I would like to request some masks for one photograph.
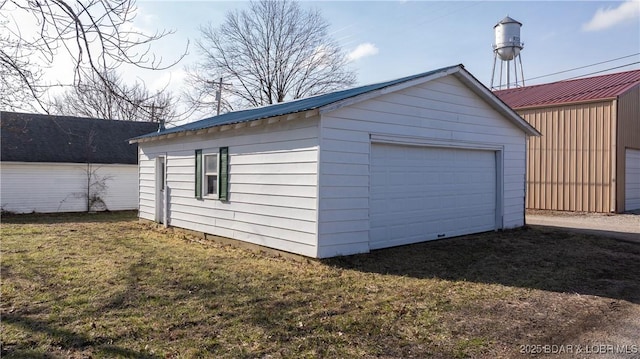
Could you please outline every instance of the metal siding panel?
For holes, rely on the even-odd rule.
[[[557,158],[558,136],[552,136],[550,139],[549,156],[550,154],[551,175],[549,183],[549,203],[552,209],[557,210],[557,189],[556,185],[558,182],[558,162]],[[557,112],[552,112],[547,120],[550,121],[549,126],[556,134],[560,134],[559,129],[559,124],[557,118]]]
[[[563,111],[561,114],[561,121],[563,128],[563,137],[560,149],[560,155],[562,159],[562,185],[563,183],[562,197],[560,203],[561,207],[567,209],[570,207],[569,201],[571,189],[570,174],[571,176],[570,163],[570,157],[571,153],[570,150],[571,141],[570,137],[571,129],[571,124],[569,120],[565,115]]]
[[[527,166],[526,191],[526,208],[532,208],[536,207],[534,201],[537,197],[537,189],[534,183],[536,178],[539,178],[539,174],[537,170],[539,163],[538,148],[541,137],[530,137],[526,140],[528,141],[527,152]],[[536,119],[535,115],[527,114],[523,114],[524,119],[538,129],[539,125]]]
[[[544,174],[544,196],[543,207],[546,209],[553,209],[552,204],[552,185],[554,173],[554,164],[552,158],[552,146],[554,138],[556,134],[553,127],[552,117],[552,113],[545,113],[543,116],[546,130],[547,128],[547,133],[551,133],[554,135],[546,136],[545,144],[543,148],[545,152],[545,160],[543,164]]]
[[[577,129],[577,125],[578,121],[573,117],[567,116],[567,120],[569,124],[569,132],[568,134],[569,142],[567,146],[568,155],[569,159],[568,169],[569,173],[569,191],[568,210],[575,211],[576,206],[577,184],[577,173],[576,169],[578,164],[577,157],[577,149],[576,151],[577,143],[576,136],[571,135],[576,133]]]
[[[580,153],[582,157],[582,167],[580,172],[582,175],[580,194],[581,204],[579,210],[582,211],[589,211],[589,150],[588,152],[589,144],[589,118],[584,118],[584,114],[579,113],[575,115],[578,117],[578,121],[582,122],[582,136],[580,136]]]
[[[602,148],[602,135],[603,131],[602,124],[602,118],[601,107],[594,105],[592,109],[593,113],[592,116],[594,120],[595,131],[594,136],[594,147],[592,151],[594,162],[593,174],[594,192],[594,199],[593,204],[595,212],[602,212],[602,205],[603,201],[602,192],[602,186],[601,177],[603,169],[603,157],[601,152]]]
[[[539,138],[530,138],[528,151],[529,165],[527,184],[527,207],[539,209],[602,212],[608,212],[611,204],[610,192],[611,178],[610,144],[612,117],[612,106],[610,102],[601,102],[544,109],[532,109],[520,111],[522,116],[544,135]]]
[[[596,134],[595,117],[591,110],[590,106],[587,106],[584,110],[583,115],[587,120],[589,124],[588,131],[585,135],[589,138],[586,150],[588,165],[587,175],[588,193],[587,205],[584,207],[587,211],[591,212],[595,211],[595,197],[596,195],[594,179],[596,170],[595,167],[596,162],[595,155],[593,151],[596,145]]]
[[[603,105],[603,129],[601,138],[602,140],[602,153],[601,157],[603,162],[603,168],[601,174],[602,190],[602,195],[603,201],[601,211],[604,212],[609,212],[611,207],[611,201],[612,201],[610,189],[612,184],[610,155],[611,151],[610,135],[611,131],[612,121],[611,123],[613,105],[608,105],[608,112]]]

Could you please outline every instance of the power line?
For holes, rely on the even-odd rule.
[[[636,61],[636,62],[631,63],[602,70],[586,74],[581,75],[566,79],[565,81],[580,78],[582,77],[600,73],[615,69],[617,69],[633,65],[638,64],[640,64],[640,61]]]
[[[531,78],[528,78],[527,81],[529,81],[537,79],[551,76],[560,74],[577,70],[594,66],[623,59],[635,56],[640,55],[640,53],[635,53],[630,55],[629,55],[609,60],[603,61],[596,63],[579,67],[574,68],[561,71],[553,73],[535,77]],[[631,65],[633,64],[627,64],[629,65],[620,66],[622,67]],[[602,70],[605,71],[609,71],[607,70]],[[583,75],[581,76],[585,76],[587,75]]]

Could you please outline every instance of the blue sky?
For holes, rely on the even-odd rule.
[[[599,71],[640,61],[640,1],[615,2],[611,1],[446,1],[303,1],[301,6],[318,8],[330,24],[330,32],[347,53],[352,53],[354,59],[350,64],[358,75],[358,85],[381,81],[461,63],[485,85],[489,86],[493,61],[493,26],[507,14],[522,23],[521,38],[525,45],[521,54],[526,84],[550,82]],[[192,43],[184,65],[197,60],[197,52],[192,42],[199,36],[198,26],[208,23],[219,24],[228,10],[246,7],[248,2],[188,1],[150,1],[139,1],[140,15],[136,21],[145,23],[143,28],[161,28],[174,29],[176,34],[157,48],[168,59],[190,39]],[[633,56],[591,67],[538,79],[534,77],[614,59],[629,55]],[[180,84],[182,65],[173,69],[171,89]],[[153,74],[156,83],[166,82],[169,76]],[[640,63],[613,70],[622,71],[640,68]]]
[[[612,1],[401,1],[300,1],[303,8],[318,8],[330,25],[330,34],[352,58],[350,65],[357,74],[357,84],[361,85],[388,80],[461,63],[486,86],[490,85],[493,60],[494,25],[507,15],[523,23],[521,38],[525,45],[521,54],[526,85],[556,81],[618,67],[615,72],[640,68],[640,64],[626,65],[640,61],[640,0]],[[164,29],[176,31],[172,35],[152,45],[151,51],[168,62],[176,59],[190,40],[189,53],[181,63],[165,71],[145,71],[138,68],[121,67],[125,78],[131,81],[142,81],[152,90],[166,87],[178,94],[183,90],[184,67],[198,60],[198,55],[194,42],[199,36],[199,26],[212,22],[214,26],[221,23],[227,11],[248,7],[248,1],[219,1],[139,0],[133,28],[150,33]],[[73,64],[60,55],[47,71],[46,78],[52,82],[71,82]],[[38,36],[38,27],[27,23],[29,16],[20,17],[16,11],[15,16],[21,30]],[[536,77],[606,61],[606,63],[539,79]],[[195,114],[191,120],[211,114]]]

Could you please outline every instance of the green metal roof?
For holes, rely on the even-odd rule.
[[[198,121],[133,138],[133,141],[176,133],[200,130],[218,126],[233,124],[280,116],[313,110],[350,98],[388,87],[453,69],[456,68],[462,68],[462,65],[456,65],[397,79],[334,92],[302,99],[295,100],[257,108],[226,113],[221,115],[203,119]]]

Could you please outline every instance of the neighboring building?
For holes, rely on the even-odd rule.
[[[265,107],[229,113],[132,139],[139,147],[140,183],[140,217],[174,226],[225,237],[313,257],[327,257],[367,252],[375,249],[479,232],[518,227],[524,225],[524,204],[526,137],[539,133],[495,96],[460,65],[404,78]]]
[[[510,89],[495,92],[504,102],[514,109],[529,123],[541,132],[543,136],[530,139],[528,144],[527,193],[527,208],[552,210],[596,212],[621,212],[640,209],[640,70]]]
[[[70,212],[87,211],[90,204],[92,210],[119,210],[138,209],[138,180],[137,147],[128,143],[127,139],[156,130],[158,124],[148,123],[7,112],[0,112],[1,145],[0,168],[0,204],[3,211],[19,213],[42,212]]]

